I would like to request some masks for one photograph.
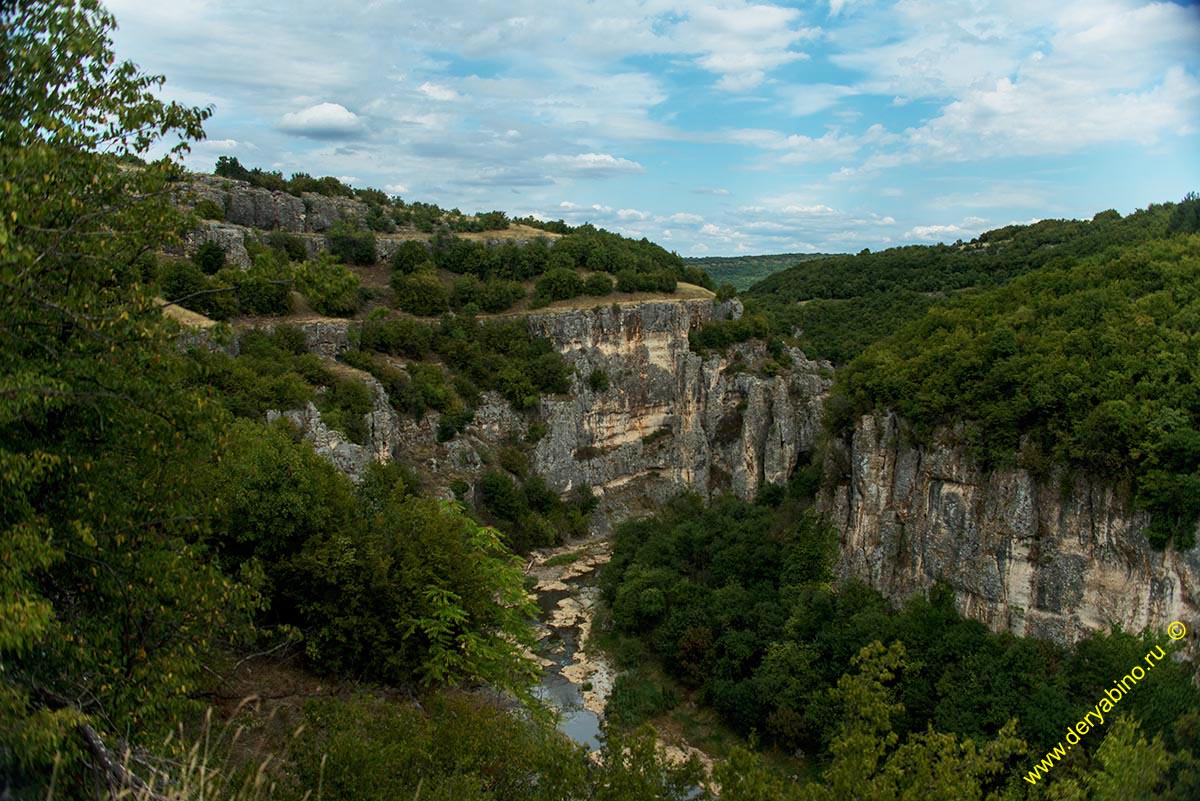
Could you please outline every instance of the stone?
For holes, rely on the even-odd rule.
[[[985,470],[966,453],[955,430],[940,431],[927,446],[913,445],[904,433],[904,423],[893,414],[881,413],[860,417],[849,442],[835,443],[826,460],[826,475],[842,476],[822,492],[818,505],[840,531],[839,575],[863,579],[897,603],[944,580],[954,590],[958,610],[996,630],[1072,643],[1091,631],[1119,625],[1127,631],[1160,630],[1174,620],[1200,625],[1200,545],[1187,551],[1151,549],[1145,535],[1148,517],[1132,507],[1128,489],[1096,478],[1079,476],[1066,483],[1060,473],[1038,478],[1019,468]],[[848,476],[839,470],[844,463],[850,466]]]

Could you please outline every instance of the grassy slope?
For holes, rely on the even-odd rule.
[[[707,271],[717,285],[730,284],[742,292],[772,274],[794,266],[801,262],[824,258],[828,254],[798,254],[797,253],[732,257],[705,257],[684,259],[686,266],[698,267]]]

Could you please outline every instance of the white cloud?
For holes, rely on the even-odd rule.
[[[617,217],[622,220],[645,220],[650,218],[654,215],[648,212],[635,209],[619,209],[617,212]]]
[[[704,221],[704,219],[701,215],[690,213],[681,213],[683,212],[670,215],[667,219],[671,222],[685,224],[699,223]]]
[[[556,170],[577,175],[607,176],[621,174],[634,174],[644,172],[644,168],[637,162],[603,153],[583,153],[573,156],[554,154],[545,156],[543,160]]]
[[[757,87],[770,71],[786,64],[808,58],[806,54],[793,49],[798,43],[813,39],[820,34],[819,29],[795,27],[802,15],[797,9],[768,5],[734,3],[723,6],[699,4],[688,12],[686,19],[672,28],[669,37],[673,44],[685,52],[699,53],[694,62],[702,69],[721,76],[716,86],[725,91],[738,92]]]
[[[455,101],[463,98],[457,91],[452,88],[429,82],[425,82],[418,87],[419,91],[426,96],[434,100],[441,101]]]
[[[937,224],[918,226],[914,226],[903,234],[904,240],[910,240],[932,242],[942,242],[960,239],[972,239],[984,230],[987,220],[979,217],[972,216],[964,218],[960,224]]]
[[[278,126],[284,131],[314,138],[345,138],[359,135],[363,129],[362,122],[358,116],[341,105],[336,103],[324,102],[299,111],[283,114]]]
[[[731,194],[729,190],[724,188],[698,188],[691,190],[693,194],[720,196],[728,196]]]

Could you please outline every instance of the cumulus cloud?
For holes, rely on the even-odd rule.
[[[279,127],[286,132],[319,139],[332,139],[359,136],[363,131],[363,125],[360,118],[340,104],[327,102],[322,102],[299,111],[284,114],[280,120]]]
[[[583,153],[573,156],[554,154],[545,156],[544,161],[554,169],[565,173],[601,177],[623,174],[635,174],[644,172],[642,165],[634,161],[603,153]]]

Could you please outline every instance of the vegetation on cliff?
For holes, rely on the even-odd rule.
[[[861,582],[832,582],[830,572],[837,536],[804,507],[814,477],[806,472],[789,488],[771,487],[755,505],[723,497],[706,506],[697,497],[681,497],[656,516],[617,526],[612,559],[600,578],[619,668],[623,666],[609,708],[630,724],[663,715],[684,696],[716,710],[730,727],[786,754],[803,754],[813,775],[820,767],[824,780],[804,786],[781,782],[741,752],[719,771],[724,797],[773,798],[891,798],[915,791],[950,798],[1025,797],[1024,764],[1041,756],[1095,700],[1095,695],[1167,638],[1124,633],[1094,634],[1069,650],[1045,641],[996,634],[956,614],[953,594],[943,588],[896,609]],[[1187,798],[1200,784],[1195,755],[1200,747],[1195,710],[1200,701],[1189,664],[1170,661],[1120,703],[1135,733],[1152,740],[1172,767],[1163,773],[1164,798]],[[1062,783],[1091,782],[1106,768],[1082,751],[1070,761]],[[1131,751],[1138,739],[1118,725],[1108,731]]]
[[[1000,287],[943,303],[867,350],[840,373],[829,406],[831,427],[838,432],[852,427],[857,416],[872,408],[893,409],[913,425],[916,437],[923,438],[940,426],[963,424],[966,443],[985,464],[1017,464],[1042,472],[1059,463],[1112,479],[1132,481],[1136,503],[1151,513],[1150,540],[1160,548],[1173,538],[1180,548],[1191,547],[1200,509],[1200,236],[1182,232],[1129,245],[1113,245],[1085,259],[1065,255]],[[1164,226],[1169,217],[1165,209],[1158,214]],[[1200,205],[1194,197],[1181,206]]]

